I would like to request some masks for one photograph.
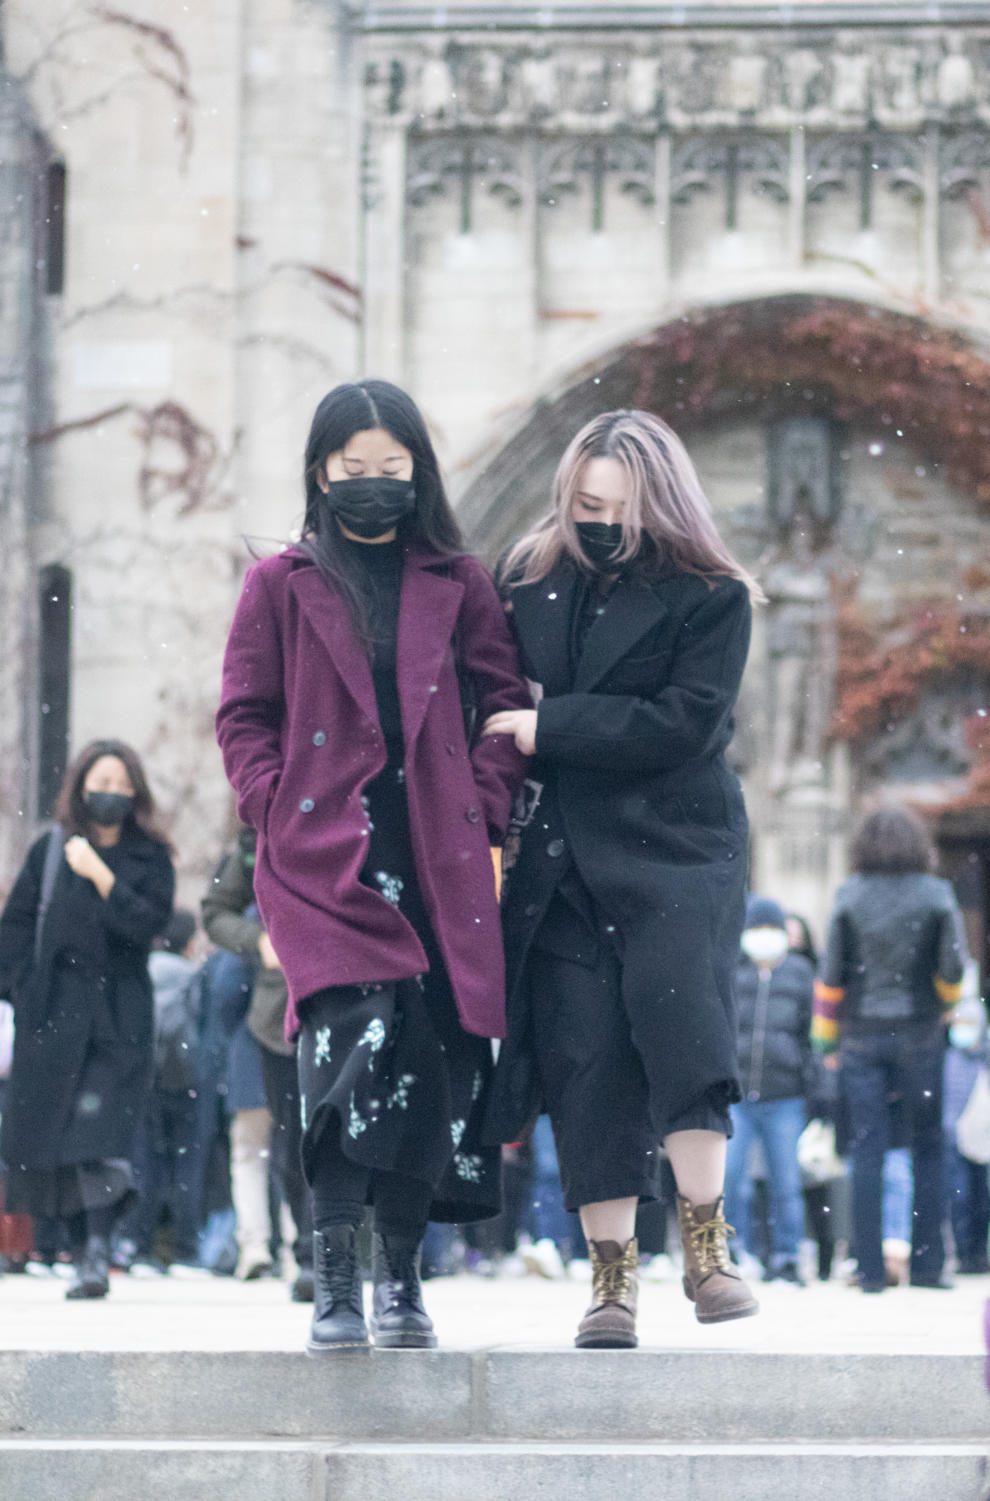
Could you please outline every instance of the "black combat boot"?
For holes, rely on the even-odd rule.
[[[341,1224],[314,1232],[314,1310],[306,1352],[312,1356],[339,1350],[369,1347],[368,1333],[364,1318],[362,1280],[356,1252],[356,1231],[354,1226]]]
[[[64,1295],[70,1300],[99,1299],[107,1296],[109,1289],[109,1246],[106,1238],[99,1235],[90,1235],[83,1251],[76,1261],[74,1277]]]
[[[375,1232],[372,1239],[372,1261],[374,1288],[371,1327],[375,1347],[413,1349],[436,1348],[437,1342],[434,1327],[423,1305],[420,1278],[421,1241],[393,1235],[385,1235]]]

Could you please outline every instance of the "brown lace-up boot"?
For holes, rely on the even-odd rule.
[[[695,1303],[697,1320],[704,1324],[733,1320],[757,1314],[759,1303],[728,1256],[728,1237],[735,1232],[724,1220],[722,1197],[710,1205],[696,1205],[678,1194],[677,1208],[684,1259],[683,1285],[686,1296]]]
[[[580,1323],[575,1343],[578,1348],[632,1348],[638,1344],[635,1329],[637,1302],[639,1256],[636,1239],[631,1239],[623,1249],[616,1241],[588,1242],[593,1275],[592,1302]]]

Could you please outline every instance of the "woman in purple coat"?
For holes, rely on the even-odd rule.
[[[247,577],[228,640],[217,730],[240,816],[259,831],[254,892],[289,988],[288,1035],[299,1039],[304,1168],[314,1199],[316,1297],[309,1353],[368,1345],[354,1235],[367,1203],[374,1204],[372,1335],[377,1346],[430,1348],[437,1342],[420,1296],[419,1250],[427,1219],[461,1221],[491,1216],[499,1208],[499,1154],[480,1139],[492,1062],[489,1038],[504,1035],[504,965],[490,844],[501,844],[525,763],[510,735],[472,739],[473,725],[530,702],[504,615],[489,575],[464,550],[423,419],[407,395],[386,382],[339,386],[319,403],[305,456],[306,512],[302,543],[253,566]]]

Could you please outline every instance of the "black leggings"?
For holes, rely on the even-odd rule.
[[[389,1171],[365,1167],[346,1158],[332,1130],[324,1133],[314,1157],[312,1186],[314,1227],[318,1230],[341,1224],[359,1225],[368,1201],[374,1205],[374,1228],[379,1234],[420,1241],[425,1231],[434,1190],[429,1183]]]

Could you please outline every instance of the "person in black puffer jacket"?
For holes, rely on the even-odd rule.
[[[750,896],[735,986],[739,1017],[738,1061],[743,1100],[732,1107],[733,1135],[729,1143],[726,1172],[726,1216],[736,1228],[741,1247],[752,1255],[749,1224],[752,1183],[749,1160],[754,1143],[760,1141],[766,1165],[771,1211],[771,1249],[764,1280],[781,1279],[799,1284],[798,1249],[805,1221],[796,1143],[806,1123],[805,1099],[812,1068],[811,1029],[815,973],[807,959],[789,950],[785,914],[777,902],[764,897]]]
[[[944,1024],[961,994],[966,952],[961,916],[951,885],[932,874],[936,853],[923,823],[905,810],[894,807],[868,814],[853,840],[852,863],[856,873],[838,889],[831,918],[821,976],[816,985],[814,1043],[826,1055],[839,1049],[840,1088],[848,1115],[852,1172],[854,1241],[862,1290],[875,1294],[885,1287],[881,1219],[883,1158],[890,1140],[893,1109],[911,1143],[914,1175],[913,1231],[910,1273],[911,1286],[943,1287],[942,1221],[944,1168],[942,1134]]]

